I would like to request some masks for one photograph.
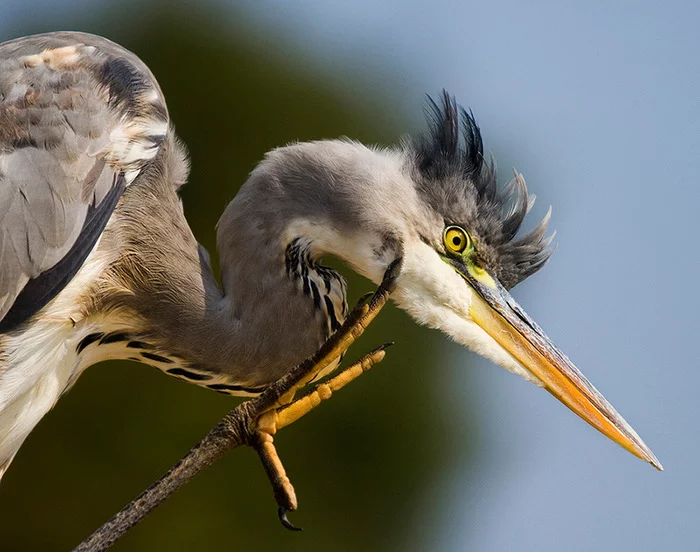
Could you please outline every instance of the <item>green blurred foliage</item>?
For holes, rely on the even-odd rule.
[[[278,448],[299,496],[300,510],[290,517],[307,531],[292,535],[279,526],[271,490],[255,454],[240,448],[203,473],[158,509],[113,548],[118,551],[185,550],[415,550],[439,529],[439,484],[451,469],[467,467],[467,448],[451,435],[473,435],[473,429],[441,405],[434,379],[440,377],[445,339],[415,324],[394,308],[389,306],[349,354],[350,359],[389,339],[397,342],[385,361],[315,412],[278,435]],[[378,90],[364,91],[373,101],[347,101],[355,92],[353,74],[334,78],[288,48],[275,49],[275,30],[248,29],[243,15],[236,23],[213,8],[163,2],[124,4],[97,17],[76,21],[37,21],[16,30],[13,36],[70,27],[105,35],[134,51],[151,67],[167,97],[172,119],[191,152],[192,174],[182,193],[187,216],[199,240],[214,253],[214,225],[220,213],[265,151],[291,141],[347,135],[367,142],[395,142],[404,118]],[[32,433],[0,486],[0,549],[5,551],[68,550],[164,472],[238,401],[164,376],[155,369],[127,362],[110,362],[91,368]],[[353,299],[372,288],[370,283],[345,271]]]

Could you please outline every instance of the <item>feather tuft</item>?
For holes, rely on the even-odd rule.
[[[405,143],[404,147],[414,165],[416,188],[432,207],[444,217],[446,224],[458,224],[470,232],[485,263],[506,287],[510,288],[538,270],[547,262],[553,251],[550,247],[552,238],[544,238],[551,213],[551,208],[539,224],[530,232],[521,237],[517,237],[527,214],[534,204],[535,196],[528,193],[524,177],[515,170],[513,179],[500,188],[497,184],[495,164],[492,158],[485,160],[482,136],[472,112],[460,107],[453,96],[443,90],[439,103],[429,97],[426,112],[429,128],[427,133]]]

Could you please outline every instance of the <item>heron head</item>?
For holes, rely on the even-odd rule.
[[[551,237],[545,237],[549,213],[528,233],[518,232],[534,200],[519,173],[503,188],[498,188],[493,164],[485,161],[480,131],[472,115],[461,108],[444,92],[440,103],[429,102],[429,132],[418,138],[405,140],[399,148],[374,148],[346,139],[296,143],[269,152],[228,207],[218,224],[218,238],[225,289],[263,289],[266,299],[286,304],[289,299],[280,286],[259,284],[259,275],[292,243],[304,243],[304,255],[317,261],[325,255],[335,255],[377,284],[387,268],[400,257],[401,267],[393,299],[419,323],[442,330],[456,341],[547,390],[579,416],[626,449],[660,469],[659,462],[637,434],[516,303],[507,290],[540,269],[551,256]]]
[[[409,160],[411,179],[422,206],[412,236],[403,240],[403,264],[395,295],[398,303],[420,323],[440,329],[462,344],[511,371],[544,388],[592,426],[635,455],[661,469],[660,463],[636,433],[511,297],[509,289],[541,268],[552,254],[551,237],[545,237],[550,213],[532,230],[521,237],[518,232],[535,198],[528,194],[523,176],[517,174],[502,190],[497,187],[494,166],[485,161],[480,131],[472,115],[460,107],[444,92],[440,105],[431,100],[429,112],[430,132],[425,136],[404,142],[404,152]]]

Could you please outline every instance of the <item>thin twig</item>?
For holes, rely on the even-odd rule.
[[[385,304],[394,286],[400,267],[400,259],[390,265],[381,284],[368,303],[362,300],[337,332],[332,335],[313,357],[308,359],[271,385],[258,397],[242,403],[230,412],[195,446],[171,469],[75,548],[73,552],[101,552],[112,546],[115,542],[174,492],[188,482],[199,472],[219,459],[230,450],[245,445],[253,445],[256,434],[256,421],[262,414],[287,402],[281,399],[293,393],[298,386],[311,380],[316,374],[335,360],[359,337]]]

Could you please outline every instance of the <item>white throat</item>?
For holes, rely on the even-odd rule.
[[[469,309],[474,291],[455,270],[442,260],[432,248],[420,240],[405,244],[403,265],[396,289],[392,296],[400,307],[406,311],[419,323],[442,331],[459,343],[510,371],[539,386],[542,384],[535,378],[487,333],[472,320]]]

